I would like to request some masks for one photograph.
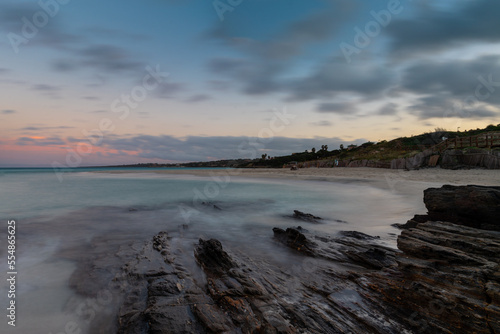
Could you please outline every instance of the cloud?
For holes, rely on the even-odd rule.
[[[497,16],[500,11],[500,1],[480,0],[478,1],[462,1],[463,5],[457,4],[443,11],[437,7],[426,7],[419,13],[412,18],[396,19],[385,29],[391,39],[391,47],[393,51],[399,51],[408,54],[417,54],[433,50],[441,50],[460,45],[465,45],[474,42],[500,42],[500,21]]]
[[[27,145],[36,146],[57,146],[64,145],[67,143],[58,137],[39,138],[37,137],[21,137],[17,139],[16,144],[17,145],[23,146]]]
[[[447,96],[441,96],[437,95],[435,96],[429,96],[421,97],[412,105],[409,108],[410,113],[417,116],[421,120],[432,118],[454,117],[465,118],[472,118],[477,119],[498,117],[499,113],[486,108],[480,104],[476,106],[468,107],[464,108],[461,103],[459,103],[454,99]]]
[[[479,77],[487,78],[490,74],[495,74],[494,81],[500,82],[500,55],[488,55],[469,60],[455,60],[443,62],[436,61],[430,62],[420,62],[409,67],[403,72],[401,87],[413,92],[426,94],[446,92],[458,97],[473,93],[479,83],[480,85]]]
[[[46,84],[36,84],[31,87],[33,90],[51,92],[55,92],[60,90],[60,88],[52,85]]]
[[[185,85],[181,83],[175,82],[163,82],[158,85],[158,86],[152,93],[155,97],[166,99],[170,99],[175,98],[176,94],[185,90]]]
[[[288,86],[289,96],[289,100],[307,100],[319,98],[327,98],[336,97],[346,93],[352,93],[367,97],[368,96],[378,96],[393,83],[395,79],[393,73],[385,68],[371,64],[354,66],[348,65],[342,59],[334,58],[329,61],[322,64],[313,72],[309,75],[291,82]]]
[[[34,38],[30,39],[28,44],[22,44],[18,47],[21,52],[24,47],[39,46],[48,47],[61,50],[66,50],[82,42],[83,37],[67,33],[60,23],[59,16],[55,15],[54,17],[50,17],[47,25],[40,29]],[[33,3],[6,3],[4,2],[0,4],[0,29],[8,33],[12,33],[23,37],[22,30],[24,24],[22,17],[31,18],[38,12],[42,10],[40,6]]]
[[[327,126],[325,127],[333,126],[333,123],[329,121],[325,120],[321,121],[308,123],[311,125],[316,126]]]
[[[145,66],[143,63],[136,61],[134,57],[129,52],[122,48],[107,44],[103,44],[99,45],[92,45],[85,48],[79,53],[82,58],[81,63],[82,65],[91,67],[108,72],[140,71],[144,70]]]
[[[52,67],[55,71],[64,72],[72,71],[80,69],[93,69],[100,73],[104,72],[108,74],[131,73],[135,74],[145,70],[146,64],[140,61],[136,61],[137,57],[125,49],[111,44],[92,44],[77,48],[70,49],[71,58],[61,58],[57,59],[52,62]]]
[[[33,90],[38,91],[49,97],[53,99],[59,99],[60,97],[59,92],[61,91],[60,87],[58,87],[53,85],[45,84],[35,84],[31,86],[32,91]]]
[[[204,94],[196,94],[186,99],[185,102],[192,103],[202,102],[203,101],[209,100],[212,98],[208,95]]]
[[[316,110],[319,112],[324,113],[331,113],[343,115],[351,115],[355,114],[357,110],[354,104],[352,103],[341,103],[330,102],[326,103],[321,103],[317,106]]]
[[[218,24],[208,35],[210,38],[222,41],[242,56],[221,57],[210,60],[207,66],[213,73],[230,78],[245,95],[266,95],[283,92],[288,93],[291,100],[314,99],[317,87],[311,87],[316,77],[314,73],[308,76],[291,79],[285,76],[300,62],[302,67],[304,60],[300,58],[310,50],[311,45],[327,41],[341,31],[342,24],[349,18],[355,7],[351,1],[324,2],[322,7],[316,11],[288,21],[273,25],[273,30],[266,32],[266,38],[256,35],[245,25],[246,21],[228,20]],[[307,61],[310,65],[325,57],[329,57],[330,53],[308,54]],[[237,34],[244,30],[249,36],[242,37]],[[323,78],[324,83],[332,83],[332,78]],[[302,95],[297,93],[303,89],[307,91]],[[339,68],[345,64],[343,60],[339,64]],[[266,15],[265,19],[272,15]],[[324,95],[320,91],[318,95]]]
[[[4,109],[6,110],[2,110],[1,113],[4,114],[13,114],[17,112],[17,111],[10,109]]]
[[[48,130],[65,129],[73,129],[76,127],[68,126],[59,126],[49,127],[45,126],[41,127],[29,126],[31,127],[25,127],[20,129],[20,130],[25,131],[43,131]]]
[[[397,112],[397,104],[393,103],[387,103],[378,110],[377,113],[379,115],[395,115]]]
[[[459,117],[489,118],[498,115],[492,110],[500,108],[500,55],[490,55],[467,60],[459,60],[443,62],[419,62],[409,67],[403,72],[400,89],[413,94],[417,96],[414,104],[410,106],[410,111],[422,119],[436,117],[454,116]]]
[[[158,136],[142,135],[128,138],[113,136],[108,136],[103,144],[106,148],[120,151],[139,158],[158,159],[169,161],[201,161],[222,159],[245,158],[260,157],[261,154],[266,153],[271,156],[287,155],[296,152],[301,152],[312,147],[320,147],[325,144],[332,148],[336,147],[345,142],[339,138],[318,137],[314,138],[297,138],[275,137],[265,142],[259,137],[249,137],[215,136],[211,137],[197,136],[190,136],[183,138],[178,138],[170,136]],[[365,139],[358,139],[353,143],[362,143],[368,141]]]

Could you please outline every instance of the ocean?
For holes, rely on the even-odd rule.
[[[412,198],[360,181],[331,182],[327,181],[247,178],[235,175],[228,169],[226,176],[201,176],[181,174],[161,174],[147,168],[140,173],[128,173],[126,169],[75,169],[65,172],[61,181],[52,169],[0,169],[0,211],[3,222],[1,230],[0,269],[5,278],[0,286],[0,302],[5,314],[10,301],[15,300],[15,331],[5,318],[0,324],[0,333],[92,333],[89,324],[92,312],[107,312],[103,302],[95,295],[78,291],[74,282],[78,269],[96,253],[110,262],[119,251],[142,244],[161,231],[168,232],[191,266],[195,266],[191,247],[201,238],[217,238],[225,246],[256,257],[265,257],[284,264],[291,260],[281,246],[272,241],[272,227],[286,228],[299,225],[314,233],[332,235],[343,230],[353,230],[380,236],[382,242],[391,247],[396,247],[397,230],[390,225],[404,222],[420,210],[421,205]],[[8,263],[8,222],[15,220],[15,268],[16,273],[15,298],[9,298]],[[317,224],[298,220],[292,217],[295,209],[323,218]],[[105,286],[106,280],[115,274],[109,271],[95,278]],[[118,173],[100,173],[105,170]]]

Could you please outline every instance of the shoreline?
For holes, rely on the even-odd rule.
[[[97,171],[91,173],[116,174],[148,174],[171,175],[187,175],[217,179],[224,178],[225,182],[240,178],[261,179],[271,179],[297,181],[321,181],[343,183],[364,183],[377,188],[413,198],[421,203],[424,189],[435,187],[440,187],[446,184],[453,185],[467,185],[500,186],[500,171],[484,169],[454,170],[435,168],[429,168],[409,171],[401,170],[364,167],[340,167],[338,168],[303,168],[298,170],[265,168],[246,169],[183,169],[146,171],[148,170],[112,171]]]
[[[94,171],[91,173],[118,174],[142,174],[146,173],[178,175],[211,176],[230,176],[260,178],[281,178],[305,180],[338,181],[342,180],[363,181],[382,181],[386,182],[388,179],[393,182],[404,181],[448,183],[455,185],[463,185],[473,183],[479,185],[500,185],[500,171],[484,169],[454,170],[435,168],[430,168],[410,171],[364,167],[340,167],[338,168],[304,168],[293,171],[288,169],[260,168],[249,169],[245,168],[233,169],[189,169],[159,170],[99,171]]]

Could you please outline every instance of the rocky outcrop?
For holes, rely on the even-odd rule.
[[[429,188],[424,191],[424,202],[428,212],[426,215],[416,215],[405,224],[394,224],[399,228],[411,228],[422,222],[431,221],[444,221],[475,228],[489,230],[500,231],[500,191],[500,187],[476,186],[478,185],[460,186],[445,185],[440,188]]]
[[[322,218],[309,213],[305,213],[298,210],[294,210],[293,218],[299,219],[307,222],[314,223],[319,223],[319,221],[317,221],[322,219]]]
[[[393,273],[381,275],[372,275],[370,289],[377,294],[389,305],[398,308],[398,312],[393,314],[401,321],[406,322],[419,333],[500,333],[500,269],[500,233],[481,230],[444,222],[419,223],[416,228],[403,231],[398,240],[398,248],[404,252],[396,256],[398,267]]]
[[[97,242],[84,266],[76,271],[71,284],[83,296],[105,285],[110,307],[90,321],[89,332],[134,334],[155,333],[392,333],[485,333],[500,333],[500,232],[482,229],[494,224],[500,200],[498,187],[445,187],[438,189],[428,189],[424,196],[430,215],[416,217],[398,238],[397,249],[386,246],[380,238],[355,231],[344,231],[332,236],[312,233],[300,227],[274,228],[275,253],[263,258],[253,254],[239,252],[238,247],[227,247],[216,239],[180,240],[165,232],[160,233],[144,244],[122,245],[116,254],[101,253]],[[436,213],[449,214],[454,223],[432,220]],[[273,260],[274,255],[287,261]],[[114,313],[116,321],[110,325]]]

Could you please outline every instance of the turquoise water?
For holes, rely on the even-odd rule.
[[[204,177],[191,175],[159,174],[148,168],[145,173],[96,173],[103,169],[85,169],[64,173],[62,183],[51,169],[2,169],[0,173],[0,211],[2,220],[17,219],[17,254],[19,278],[18,287],[19,325],[15,333],[60,333],[68,322],[78,321],[78,317],[70,306],[82,300],[69,286],[69,279],[79,264],[79,252],[100,240],[110,240],[108,249],[111,255],[120,246],[127,246],[129,242],[146,241],[163,229],[186,244],[193,244],[200,238],[218,238],[225,246],[258,256],[277,256],[284,251],[272,241],[272,227],[301,226],[317,233],[334,234],[341,230],[355,230],[380,236],[385,243],[394,247],[397,232],[390,224],[404,222],[416,212],[415,205],[405,197],[364,183],[353,182],[347,183],[276,179],[256,179],[232,176],[220,177]],[[296,220],[291,217],[295,209],[322,217],[321,224],[314,224]],[[0,249],[0,268],[6,268],[6,246]],[[6,285],[0,285],[0,303],[7,305]],[[0,234],[1,239],[6,239],[6,223]],[[0,333],[8,329],[4,321],[0,326]],[[82,333],[86,332],[85,326],[81,326]]]

